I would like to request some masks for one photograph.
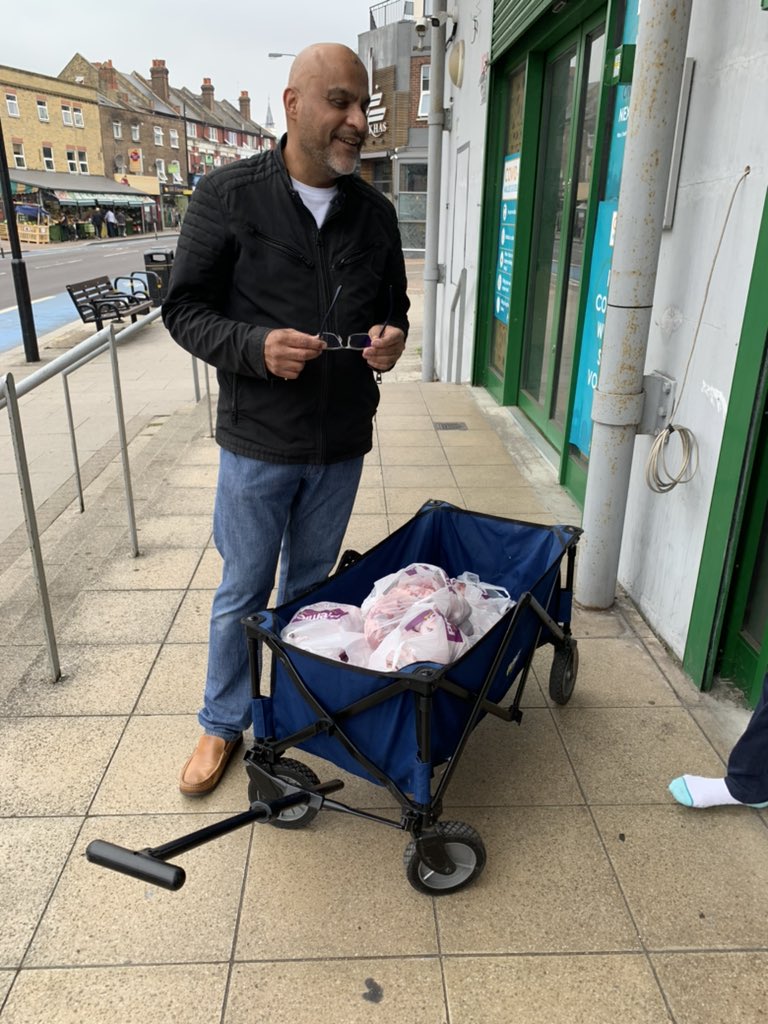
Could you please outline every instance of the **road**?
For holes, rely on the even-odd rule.
[[[23,251],[37,334],[40,336],[77,318],[77,313],[66,291],[66,284],[105,275],[112,278],[144,270],[144,253],[152,249],[174,250],[178,235],[164,234],[155,239],[153,235],[111,241],[62,243],[51,248]],[[3,242],[5,258],[0,260],[0,351],[21,344],[21,332],[12,275],[11,262],[7,243]]]
[[[156,242],[153,236],[142,236],[110,242],[61,243],[55,247],[37,251],[25,250],[24,257],[31,296],[33,300],[64,292],[67,284],[107,274],[111,278],[144,268],[144,252],[154,249],[175,249],[176,235],[160,235]],[[11,272],[10,256],[7,243],[3,242],[6,259],[0,259],[0,312],[16,305]]]

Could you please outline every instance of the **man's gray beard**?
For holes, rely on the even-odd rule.
[[[332,155],[330,146],[320,149],[309,146],[303,146],[305,152],[312,157],[313,161],[324,167],[335,177],[340,177],[352,175],[358,170],[361,161],[360,152],[355,153],[354,163],[351,169],[347,170],[345,160],[345,169],[341,170],[338,166],[335,166],[335,159]]]
[[[360,154],[356,152],[351,170],[340,170],[336,167],[334,167],[333,163],[329,158],[328,165],[338,176],[348,176],[358,171],[360,166],[361,161]],[[347,161],[345,161],[346,166]]]

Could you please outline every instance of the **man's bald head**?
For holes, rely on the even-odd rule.
[[[351,71],[358,70],[366,74],[364,66],[356,53],[345,45],[334,43],[316,43],[307,47],[298,54],[292,64],[289,75],[288,88],[301,89],[306,87],[311,80],[327,76],[332,69]]]
[[[294,60],[283,97],[287,127],[287,140],[284,151],[286,165],[292,176],[303,183],[317,187],[329,187],[337,178],[354,173],[362,145],[368,133],[367,112],[369,101],[368,77],[365,67],[353,50],[338,43],[317,43],[301,51]]]

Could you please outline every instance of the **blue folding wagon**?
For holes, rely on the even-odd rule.
[[[244,619],[252,667],[254,745],[246,754],[250,810],[156,848],[132,851],[96,839],[86,851],[91,861],[172,890],[183,886],[186,873],[169,859],[251,822],[268,822],[285,830],[306,827],[322,809],[346,813],[407,832],[411,838],[403,853],[406,876],[415,889],[433,896],[455,892],[472,883],[482,871],[487,857],[481,836],[468,823],[441,820],[443,797],[475,725],[487,714],[521,723],[520,704],[533,653],[541,644],[553,644],[554,654],[549,680],[549,696],[560,705],[570,700],[578,669],[578,650],[570,629],[575,550],[581,531],[575,527],[532,524],[464,510],[442,501],[428,501],[411,520],[363,555],[347,551],[334,575],[292,602]],[[384,674],[316,655],[282,640],[281,632],[300,608],[320,600],[360,606],[379,579],[417,561],[442,567],[450,578],[469,570],[487,584],[506,589],[516,603],[472,648],[448,665],[420,662]],[[314,754],[339,768],[386,788],[400,805],[399,817],[389,818],[345,805],[329,797],[345,785],[338,779],[322,782],[306,764],[284,755],[293,748]],[[265,643],[273,654],[268,690],[261,692],[259,648]]]

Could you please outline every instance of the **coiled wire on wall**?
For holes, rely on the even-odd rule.
[[[680,390],[673,408],[668,425],[657,435],[651,447],[645,466],[645,480],[648,487],[656,493],[667,493],[680,483],[690,482],[696,474],[699,464],[698,443],[692,431],[673,422],[680,404],[685,387],[705,309],[717,260],[738,189],[751,171],[747,165],[736,183],[728,206],[708,276],[700,312],[696,326]],[[679,437],[681,446],[681,459],[680,468],[675,472],[670,470],[667,464],[665,450],[674,433]]]

